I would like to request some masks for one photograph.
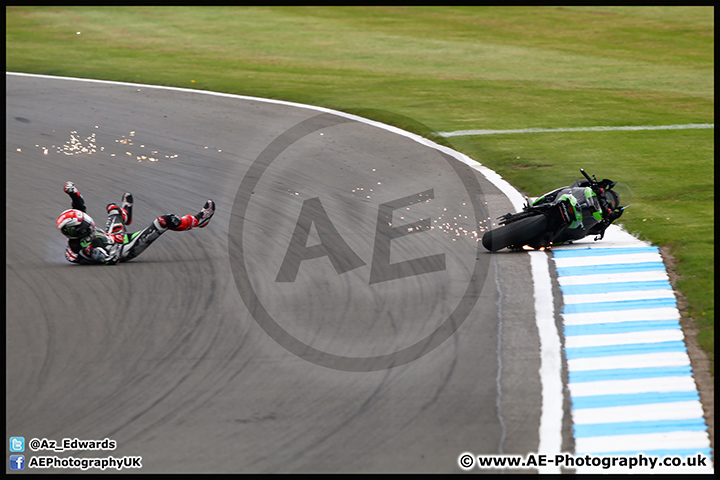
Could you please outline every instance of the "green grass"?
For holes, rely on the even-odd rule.
[[[363,115],[429,136],[435,131],[704,123],[714,123],[714,7],[7,7],[6,12],[6,70],[188,87],[309,103]],[[497,171],[521,190],[535,196],[578,178],[579,166],[600,177],[620,178],[632,187],[635,201],[622,220],[628,230],[656,244],[669,246],[678,260],[679,290],[689,299],[689,313],[701,330],[700,343],[714,361],[714,130],[683,130],[673,131],[545,133],[432,139],[448,144]]]

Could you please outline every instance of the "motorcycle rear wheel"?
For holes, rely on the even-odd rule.
[[[519,247],[529,244],[535,240],[547,230],[548,221],[545,215],[540,214],[534,216],[521,219],[487,232],[483,235],[482,242],[483,246],[488,250],[494,252],[510,246]]]

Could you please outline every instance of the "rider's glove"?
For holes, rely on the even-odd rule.
[[[77,189],[73,182],[69,181],[65,183],[64,188],[65,193],[69,195],[72,200],[72,208],[85,212],[86,209],[84,199],[80,193]]]
[[[75,263],[77,263],[78,259],[78,254],[74,252],[73,251],[69,246],[67,246],[65,252],[65,256],[68,261]]]

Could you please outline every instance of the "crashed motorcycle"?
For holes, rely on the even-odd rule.
[[[548,193],[531,202],[527,199],[522,211],[515,213],[508,213],[498,218],[500,227],[488,231],[483,235],[482,244],[488,250],[493,252],[506,248],[513,250],[521,250],[525,245],[535,249],[546,248],[555,245],[571,243],[590,235],[596,235],[595,240],[601,240],[607,227],[620,217],[630,204],[631,196],[630,189],[623,183],[604,179],[598,182],[594,175],[590,177],[584,170],[580,170],[585,179],[576,182],[570,186],[562,187]]]

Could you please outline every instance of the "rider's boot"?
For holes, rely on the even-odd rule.
[[[129,212],[125,207],[126,206],[120,207],[114,203],[109,203],[106,208],[108,216],[117,215],[120,220],[118,221],[124,225],[129,225],[132,221],[131,209]],[[132,208],[132,204],[130,204],[130,209]]]
[[[208,200],[201,211],[195,215],[186,215],[179,217],[174,214],[169,214],[158,217],[154,222],[157,228],[163,231],[167,229],[175,231],[186,231],[196,227],[203,228],[207,225],[214,213],[215,209],[215,205],[212,200]]]
[[[206,202],[202,210],[198,214],[194,215],[198,222],[197,227],[200,228],[204,228],[209,222],[215,212],[215,205],[213,201],[209,199]]]
[[[132,218],[133,197],[131,193],[127,192],[123,194],[121,206],[122,209],[125,213],[125,225],[131,225],[133,216]]]
[[[108,214],[105,231],[117,242],[122,243],[125,232],[126,212],[115,204],[112,203],[107,205],[107,214]]]

